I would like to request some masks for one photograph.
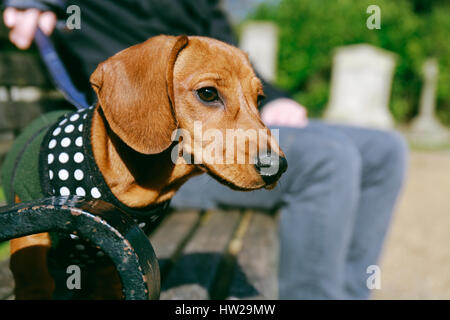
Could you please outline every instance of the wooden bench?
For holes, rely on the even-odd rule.
[[[216,210],[203,212],[195,211],[176,211],[168,214],[151,234],[150,239],[156,254],[159,264],[161,279],[161,299],[277,299],[277,258],[278,246],[276,217],[267,213],[250,210]],[[8,260],[0,261],[0,299],[13,299],[13,279],[8,267]]]
[[[161,299],[226,299],[230,298],[245,299],[277,299],[277,254],[278,248],[276,232],[276,222],[273,216],[260,212],[245,210],[225,211],[215,210],[203,212],[192,211],[186,212],[175,212],[166,218],[150,237],[160,263],[162,283]]]

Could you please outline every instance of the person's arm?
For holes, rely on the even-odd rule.
[[[57,16],[65,14],[64,13],[65,0],[5,0],[3,4],[6,8],[3,13],[3,20],[6,26],[10,28],[9,37],[11,42],[21,49],[28,49],[32,42],[38,25],[45,34],[50,35],[54,30],[57,20]]]
[[[23,9],[35,8],[41,11],[51,11],[59,14],[64,11],[65,5],[66,0],[3,0],[4,7],[12,7],[18,9]]]

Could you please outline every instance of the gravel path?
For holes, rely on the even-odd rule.
[[[411,154],[408,178],[391,227],[380,265],[381,269],[381,290],[374,290],[373,299],[450,299],[450,152],[415,152]]]

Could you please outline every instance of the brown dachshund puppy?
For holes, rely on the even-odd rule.
[[[285,170],[287,165],[281,150],[259,117],[257,106],[259,98],[263,97],[263,90],[260,80],[256,77],[246,54],[234,47],[213,39],[202,37],[185,37],[159,36],[122,51],[100,64],[89,79],[98,97],[98,103],[93,112],[89,136],[95,161],[106,183],[116,198],[124,205],[131,208],[142,208],[167,201],[186,180],[195,175],[206,172],[221,182],[237,190],[254,190],[260,188],[272,188]],[[47,266],[46,257],[52,241],[47,233],[11,240],[11,266],[16,282],[16,297],[20,299],[35,298],[51,298],[54,287]],[[99,270],[99,287],[101,292],[96,292],[96,298],[121,298],[121,291],[117,276],[111,270]],[[275,166],[277,171],[263,170]],[[174,149],[177,142],[181,142],[179,149]],[[176,131],[184,133],[176,136]]]

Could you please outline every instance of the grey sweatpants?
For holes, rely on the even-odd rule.
[[[405,176],[407,157],[407,146],[398,133],[345,126],[330,125],[319,122],[312,122],[305,128],[280,128],[280,144],[288,161],[288,169],[275,189],[246,192],[238,192],[221,185],[206,175],[193,178],[184,185],[172,200],[172,206],[176,208],[214,208],[221,205],[241,207],[258,207],[264,209],[271,209],[277,206],[281,207],[279,231],[280,243],[279,272],[279,299],[367,299],[371,295],[366,283],[368,276],[367,267],[377,264],[395,204]]]

